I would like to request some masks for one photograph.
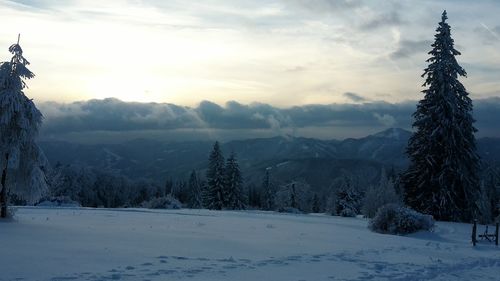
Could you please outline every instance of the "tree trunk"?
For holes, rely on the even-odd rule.
[[[8,163],[9,155],[7,152],[5,155],[5,164],[4,168],[2,172],[1,182],[1,186],[2,188],[0,192],[0,218],[6,218],[7,216],[7,210],[8,196],[6,184],[7,169]]]

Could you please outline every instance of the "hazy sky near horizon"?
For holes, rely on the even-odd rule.
[[[113,97],[124,101],[165,102],[193,106],[205,99],[221,104],[233,99],[242,103],[261,102],[283,107],[308,104],[356,103],[381,101],[393,103],[421,98],[422,71],[442,10],[447,9],[457,49],[464,54],[457,59],[468,73],[468,78],[462,80],[474,99],[500,96],[500,1],[438,1],[284,0],[187,1],[183,0],[91,1],[0,0],[1,27],[0,32],[0,61],[11,58],[7,50],[21,32],[21,45],[36,77],[29,83],[28,95],[38,101],[66,102]]]

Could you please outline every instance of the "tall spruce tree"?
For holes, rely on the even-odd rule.
[[[207,180],[207,197],[206,199],[208,208],[214,210],[220,210],[224,208],[226,200],[224,197],[225,190],[224,187],[225,175],[224,168],[224,157],[220,148],[219,142],[216,141],[210,154],[209,159],[208,168],[206,176]]]
[[[346,174],[341,177],[338,181],[335,193],[336,197],[335,206],[335,214],[346,217],[353,217],[359,214],[360,209],[361,205],[362,195],[360,191],[358,186],[352,176]]]
[[[192,208],[202,208],[203,204],[202,188],[199,181],[198,176],[195,170],[194,169],[191,173],[188,184],[189,194],[189,207]]]
[[[208,187],[208,185],[206,181],[202,181],[200,182],[201,190],[202,208],[209,208],[211,200],[210,199],[210,193]]]
[[[247,189],[248,189],[248,205],[254,208],[262,208],[262,199],[261,190],[257,188],[254,184],[250,184]]]
[[[292,183],[290,189],[290,197],[289,204],[291,208],[299,209],[298,199],[297,196],[297,192],[296,188],[295,183]]]
[[[444,11],[435,36],[435,40],[429,53],[431,57],[427,60],[429,64],[422,76],[426,78],[423,87],[427,87],[423,92],[425,96],[417,105],[417,109],[413,116],[415,120],[412,126],[416,129],[409,141],[407,150],[411,163],[407,171],[403,174],[400,182],[405,190],[405,199],[407,204],[417,210],[432,215],[438,220],[467,221],[473,217],[476,199],[479,192],[478,170],[479,166],[479,158],[476,152],[475,129],[473,125],[475,121],[472,116],[472,102],[465,88],[458,79],[459,75],[466,77],[466,71],[457,63],[456,56],[461,54],[454,47],[454,41],[451,37],[446,11]]]
[[[264,179],[262,184],[262,188],[265,198],[265,209],[270,211],[275,210],[276,206],[275,200],[276,195],[276,191],[273,184],[272,184],[270,176],[270,169],[269,167],[266,171]]]
[[[11,192],[27,203],[35,203],[48,189],[44,169],[48,164],[43,153],[35,143],[35,139],[42,121],[42,115],[31,99],[25,96],[24,91],[26,87],[25,81],[35,76],[27,67],[30,63],[23,57],[23,52],[18,39],[17,43],[10,46],[8,51],[14,55],[9,62],[0,62],[0,168],[2,172],[0,188],[0,217],[5,218],[7,214],[8,197]]]
[[[233,151],[230,156],[227,160],[225,171],[225,184],[224,189],[225,207],[229,209],[238,210],[244,209],[243,190],[243,180],[241,172],[237,160],[236,155]]]
[[[312,212],[315,213],[319,213],[321,209],[320,201],[319,197],[317,193],[314,193],[314,195],[312,201]]]
[[[384,167],[381,172],[379,184],[377,187],[371,186],[366,190],[363,201],[362,212],[365,216],[369,218],[373,218],[380,207],[389,204],[401,204],[402,200],[395,190],[394,183],[393,179],[388,176]]]

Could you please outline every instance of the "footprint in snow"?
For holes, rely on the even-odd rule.
[[[172,256],[173,259],[182,260],[189,260],[189,258],[181,256]]]
[[[166,275],[177,273],[177,270],[159,270],[157,271],[159,274]]]

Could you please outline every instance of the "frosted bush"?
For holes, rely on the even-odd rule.
[[[11,219],[11,220],[15,219],[16,215],[18,209],[16,207],[10,206],[9,205],[7,215],[7,219]]]
[[[428,231],[432,229],[435,222],[432,216],[422,214],[409,208],[396,204],[388,204],[381,207],[377,212],[375,216],[369,223],[369,228],[373,231],[380,233],[402,235],[416,232],[422,230]]]
[[[352,209],[346,208],[347,209],[343,209],[339,214],[340,216],[345,217],[356,217],[357,213]]]
[[[150,209],[179,209],[183,206],[182,205],[179,200],[169,195],[168,196],[151,199],[151,200],[144,203],[143,206]]]

